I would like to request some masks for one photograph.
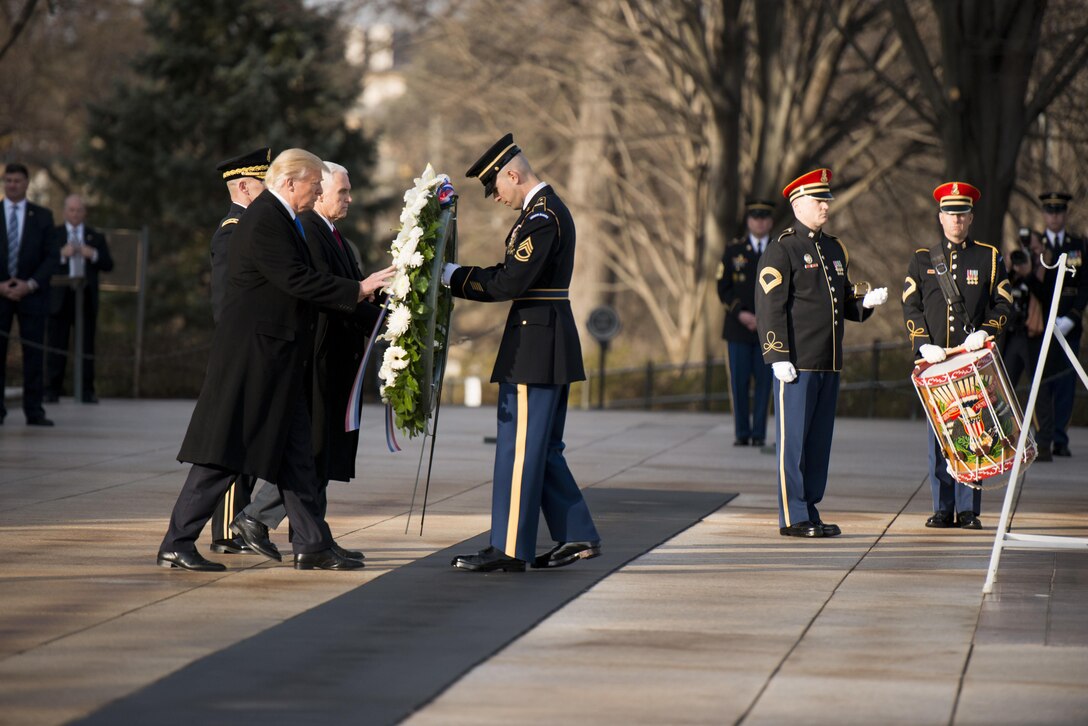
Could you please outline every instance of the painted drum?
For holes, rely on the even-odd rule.
[[[999,353],[991,339],[983,349],[969,352],[952,351],[945,361],[935,364],[920,362],[913,371],[912,379],[928,419],[957,481],[979,489],[994,488],[1006,484],[1005,479],[991,480],[1014,466],[1016,448],[1021,432],[1023,415]],[[1036,443],[1029,434],[1026,440],[1023,462],[1025,468],[1036,458]]]

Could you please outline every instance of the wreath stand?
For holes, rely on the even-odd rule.
[[[996,534],[987,574],[982,593],[991,594],[1003,549],[1088,550],[1088,538],[1063,536],[1013,533],[1008,530],[1017,498],[1017,492],[1022,482],[1021,467],[1030,426],[1023,426],[1018,440],[1015,461],[1010,477]],[[1051,341],[1056,338],[1083,383],[1088,389],[1088,376],[1060,330],[1055,327],[1058,306],[1067,271],[1076,272],[1066,266],[1067,255],[1063,252],[1057,262],[1058,276],[1056,281],[1040,353],[1024,415],[1024,422],[1031,421],[1036,404]]]

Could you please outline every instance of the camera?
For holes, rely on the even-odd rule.
[[[1013,266],[1028,264],[1030,260],[1026,252],[1022,250],[1018,249],[1012,251],[1010,255],[1010,260]]]
[[[1030,243],[1030,229],[1026,227],[1021,227],[1018,232],[1019,240],[1022,246],[1026,246]]]

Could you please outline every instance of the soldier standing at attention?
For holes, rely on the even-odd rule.
[[[230,239],[242,215],[251,202],[265,190],[264,179],[271,160],[269,147],[264,147],[221,162],[217,167],[225,182],[231,199],[231,207],[211,239],[211,293],[213,320],[218,325],[221,316],[227,285],[228,253]],[[257,554],[242,539],[234,535],[230,528],[231,522],[250,502],[256,477],[240,473],[218,502],[212,518],[212,551],[221,554]]]
[[[945,360],[947,349],[962,346],[969,351],[981,349],[989,335],[999,336],[1008,324],[1012,314],[1013,297],[1001,254],[995,247],[972,240],[969,236],[973,205],[982,196],[978,189],[964,182],[950,182],[936,187],[932,195],[939,205],[939,220],[945,237],[930,246],[917,249],[909,264],[902,298],[906,330],[916,354],[932,364]],[[930,433],[929,465],[934,514],[926,522],[926,527],[980,529],[981,491],[956,481],[948,471],[940,443],[935,435]],[[946,284],[954,299],[942,289],[941,276],[946,276]]]
[[[839,526],[823,522],[817,508],[825,492],[842,362],[844,320],[864,321],[887,297],[886,287],[862,293],[849,281],[847,249],[839,239],[822,231],[828,219],[831,171],[825,168],[809,172],[787,185],[782,193],[791,203],[797,223],[782,233],[760,258],[756,296],[757,328],[765,361],[773,366],[776,407],[780,535],[800,537],[827,537],[841,534]]]
[[[1042,240],[1048,262],[1055,263],[1062,253],[1067,254],[1067,264],[1080,274],[1066,274],[1064,281],[1055,324],[1064,336],[1075,355],[1079,355],[1083,330],[1083,314],[1088,301],[1088,286],[1082,280],[1085,257],[1088,252],[1085,240],[1069,233],[1066,227],[1068,206],[1073,196],[1065,192],[1048,192],[1039,195],[1046,227]],[[1067,457],[1071,455],[1067,428],[1072,414],[1075,393],[1078,381],[1065,353],[1057,344],[1051,344],[1044,375],[1057,377],[1042,385],[1039,395],[1053,401],[1053,455]],[[1043,304],[1044,316],[1049,313],[1057,276],[1057,269],[1044,271],[1043,280],[1033,280],[1033,289]]]
[[[769,243],[774,205],[770,200],[751,199],[746,202],[746,218],[747,234],[726,247],[718,273],[717,287],[720,300],[726,307],[723,336],[727,343],[735,432],[734,446],[763,446],[766,436],[766,422],[773,377],[771,367],[764,362],[757,334],[757,319],[755,315],[755,285],[759,259]],[[753,379],[755,387],[753,405],[749,410],[749,390]]]
[[[484,153],[465,175],[481,180],[486,195],[520,212],[507,238],[504,261],[488,268],[446,264],[442,278],[456,297],[485,302],[512,301],[491,381],[499,384],[497,445],[494,467],[490,546],[476,554],[457,556],[451,564],[456,568],[479,572],[524,570],[527,562],[536,567],[558,567],[600,555],[600,539],[587,505],[563,455],[563,436],[570,382],[585,379],[577,329],[570,307],[568,290],[575,260],[575,226],[569,211],[551,187],[537,177],[509,133]],[[556,546],[538,558],[535,551],[539,517],[541,510]]]

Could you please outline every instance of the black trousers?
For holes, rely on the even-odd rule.
[[[13,320],[17,316],[19,325],[19,336],[22,340],[23,368],[23,410],[28,419],[44,416],[43,402],[44,362],[43,347],[47,314],[17,312],[17,304],[5,299],[0,301],[0,393],[4,390],[6,379],[6,366],[9,337]],[[6,407],[0,394],[0,417],[6,414]]]
[[[215,508],[212,519],[212,541],[230,540],[234,538],[234,534],[230,530],[230,525],[234,518],[249,505],[251,497],[257,478],[250,475],[239,474],[218,502]],[[264,484],[276,491],[278,496],[278,488],[274,485]]]
[[[48,326],[48,344],[51,349],[46,358],[47,374],[45,385],[48,392],[58,396],[63,392],[67,365],[69,341],[74,334],[76,293],[73,289],[64,290],[64,301],[60,310],[50,316]],[[94,380],[95,376],[95,345],[97,310],[98,306],[90,290],[84,290],[83,318],[84,322],[82,377],[82,392],[85,397],[95,394]]]
[[[281,493],[291,527],[291,542],[294,553],[315,553],[330,548],[332,541],[331,533],[321,512],[319,484],[313,462],[312,453],[310,416],[304,393],[300,393],[291,416],[277,485]],[[195,551],[197,538],[212,515],[218,501],[236,479],[238,473],[214,466],[194,464],[174,506],[168,529],[159,551]]]

